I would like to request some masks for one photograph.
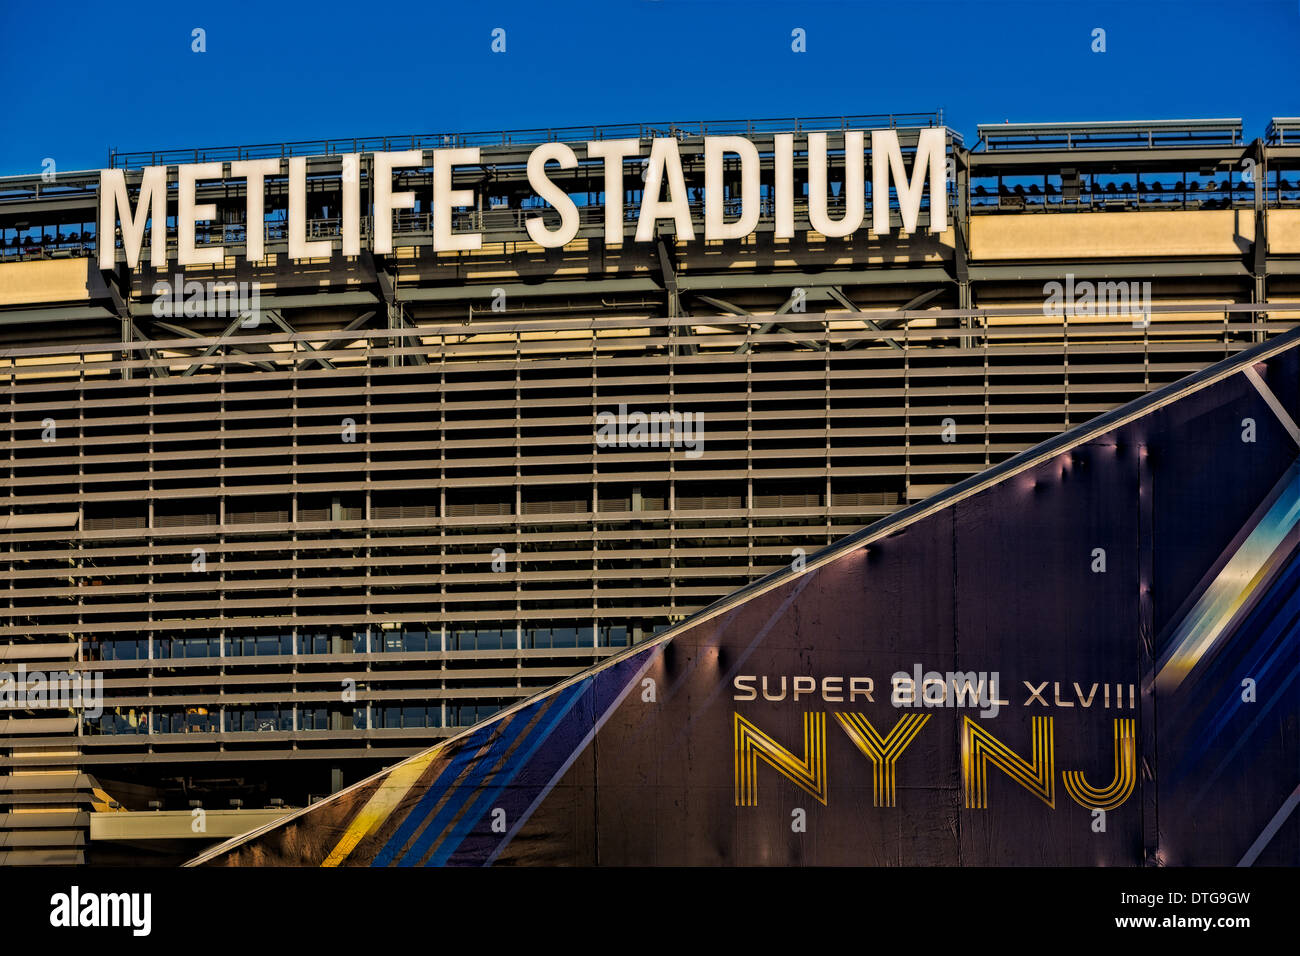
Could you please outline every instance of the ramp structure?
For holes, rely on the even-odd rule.
[[[1300,329],[1266,342],[1029,450],[739,591],[681,624],[320,803],[215,848],[192,863],[213,865],[403,866],[508,864],[1231,865],[1300,864],[1300,381]]]

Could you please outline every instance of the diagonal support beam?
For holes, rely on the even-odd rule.
[[[661,276],[667,295],[668,314],[670,318],[681,315],[679,290],[675,268],[664,241],[661,236],[656,241]]]
[[[882,325],[868,319],[864,319],[865,324],[893,347],[901,352],[902,348],[894,337],[885,335],[886,329],[906,323],[904,319],[888,320]],[[937,297],[945,290],[941,286],[915,296],[901,307],[900,312],[905,312],[918,308]],[[827,290],[833,298],[852,312],[858,313],[862,311],[838,288],[832,287]],[[865,338],[845,342],[844,349],[850,349],[870,339]]]
[[[896,350],[903,351],[902,347],[893,336],[887,336],[881,326],[871,319],[863,319],[864,323],[881,338]],[[827,289],[832,298],[855,314],[862,311],[836,287]],[[845,343],[845,348],[850,350],[866,339],[858,339]]]
[[[206,349],[195,363],[191,365],[182,373],[182,377],[190,377],[200,368],[207,363],[201,360],[211,357],[223,344],[227,344],[227,341],[234,331],[248,315],[243,313],[233,319],[219,338]]]
[[[695,293],[693,297],[706,304],[721,311],[737,316],[752,317],[752,313],[727,301],[711,296]],[[749,325],[744,325],[717,323],[709,323],[737,332],[749,332]]]
[[[120,273],[109,270],[101,270],[100,276],[107,290],[113,312],[117,315],[120,321],[121,343],[125,345],[133,341],[147,342],[149,341],[134,324],[131,315],[130,306],[122,293],[122,289],[130,289],[131,281],[129,268],[122,264]],[[135,350],[122,349],[121,356],[124,363],[130,361],[135,354]],[[123,380],[131,380],[133,369],[124,366],[120,373]],[[157,359],[157,353],[147,348],[144,352],[146,357]],[[160,370],[156,367],[150,370],[156,378]],[[163,375],[167,374],[165,370],[161,370]]]
[[[406,317],[403,309],[400,304],[395,307],[395,316],[398,328],[404,330],[408,329],[416,330],[417,326]],[[418,352],[408,356],[415,364],[425,366],[429,364],[426,354]],[[418,336],[413,336],[417,344],[424,344],[419,341]],[[404,343],[407,337],[403,337],[402,340]]]
[[[183,337],[196,338],[206,338],[202,335],[190,329],[160,320],[154,318],[153,323],[158,327]],[[253,360],[249,363],[267,371],[275,371],[274,366],[266,362]],[[253,354],[235,345],[227,345],[227,351],[245,355]],[[194,354],[199,355],[198,350],[194,349]]]
[[[760,335],[765,334],[775,327],[786,328],[775,320],[775,317],[788,314],[796,300],[796,295],[792,293],[790,297],[772,314],[773,318],[759,327],[754,334]],[[733,354],[745,354],[752,350],[752,343],[746,342],[734,350]],[[816,343],[803,342],[814,350],[820,350]]]
[[[273,323],[291,336],[297,334],[296,330],[284,319],[281,313],[276,310],[269,310],[267,314]],[[334,369],[333,364],[323,356],[312,356],[310,360],[319,362],[328,369]],[[318,347],[309,342],[303,341],[295,343],[295,352],[299,344],[309,352],[319,351]]]
[[[372,263],[380,296],[386,305],[387,327],[394,330],[416,329],[415,325],[406,318],[404,309],[396,297],[396,274],[390,269],[388,259],[383,256],[373,256]],[[414,364],[429,365],[427,355],[416,353],[408,357]],[[389,356],[389,367],[401,366],[408,356],[396,356]],[[394,336],[388,340],[391,347],[397,348],[400,341],[404,346],[409,336]]]
[[[376,311],[372,310],[364,313],[345,326],[341,331],[345,333],[358,330],[376,315]],[[331,352],[345,347],[352,341],[354,337],[338,337],[328,341],[320,347],[320,351]],[[308,356],[299,367],[304,367],[308,364],[315,361],[325,361],[322,357]]]
[[[133,320],[128,317],[123,320],[129,328],[130,334],[139,342],[148,344],[152,341],[136,326]],[[153,377],[164,378],[169,376],[169,369],[164,365],[153,365],[149,370]],[[146,355],[156,361],[160,358],[156,350],[152,348],[146,348]]]
[[[666,293],[666,305],[668,317],[673,318],[682,316],[680,293],[675,268],[665,242],[662,236],[656,236],[657,253],[660,269],[660,277]],[[690,355],[695,354],[696,350],[694,344],[687,344],[683,346],[684,353]],[[694,327],[687,327],[688,334],[694,334]]]

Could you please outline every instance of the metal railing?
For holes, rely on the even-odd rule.
[[[684,139],[715,135],[755,135],[785,132],[830,131],[856,129],[906,128],[942,126],[943,110],[932,112],[798,118],[662,122],[471,132],[415,134],[400,136],[380,136],[149,151],[110,152],[109,168],[134,168],[153,165],[299,156],[312,156],[397,150],[470,147],[505,148],[553,142],[578,142],[623,138],[647,139],[668,136]]]
[[[1300,145],[1300,117],[1280,117],[1272,120],[1266,130],[1266,140],[1270,145]],[[1291,136],[1288,144],[1287,136]]]
[[[977,148],[982,143],[988,151],[1047,149],[1122,149],[1188,146],[1233,146],[1244,144],[1242,119],[1212,119],[1092,122],[979,124]]]
[[[982,182],[973,182],[970,194],[971,213],[1035,211],[1109,211],[1127,209],[1189,210],[1208,209],[1249,208],[1254,206],[1254,185],[1243,181],[1156,183],[1134,182],[1084,184],[1068,199],[1058,183],[998,186],[994,178]],[[1287,178],[1280,171],[1271,173],[1262,184],[1264,206],[1271,208],[1287,208],[1300,206],[1300,178]]]

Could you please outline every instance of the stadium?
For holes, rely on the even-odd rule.
[[[856,620],[890,615],[889,602],[815,583],[800,604],[780,589],[834,576],[833,568],[998,481],[1102,445],[1201,433],[1170,410],[1215,399],[1271,458],[1238,472],[1219,432],[1178,467],[1202,478],[1160,527],[1223,511],[1214,546],[1164,582],[1178,599],[1150,620],[1097,614],[1091,647],[1040,676],[1006,664],[1008,678],[1142,691],[1116,731],[1150,754],[1159,735],[1144,678],[1160,655],[1129,647],[1135,633],[1183,641],[1178,604],[1214,584],[1256,528],[1276,531],[1250,610],[1294,594],[1294,523],[1264,518],[1294,496],[1295,326],[1300,314],[1300,118],[1247,132],[1239,119],[981,125],[969,145],[938,112],[456,133],[111,154],[105,170],[0,178],[0,363],[8,396],[2,652],[20,699],[1,720],[4,864],[175,864],[206,853],[224,862],[304,862],[277,842],[285,817],[312,833],[313,862],[846,862],[833,851],[790,850],[737,824],[737,853],[671,852],[646,835],[602,833],[607,859],[555,839],[604,802],[567,779],[562,806],[522,781],[505,812],[514,846],[498,846],[481,784],[451,841],[421,841],[395,811],[379,831],[349,830],[353,802],[396,764],[411,802],[447,793],[441,762],[470,739],[492,754],[498,729],[569,689],[616,697],[646,677],[673,684],[671,647],[742,648],[742,637],[705,633],[749,607],[757,632],[790,614]],[[1005,854],[992,862],[1238,862],[1286,797],[1260,789],[1249,812],[1210,848],[1162,844],[1137,822],[1128,847],[1093,853],[1061,836],[1055,858]],[[787,708],[724,731],[722,765],[755,750],[818,801],[827,781],[786,747],[816,726]],[[637,735],[634,722],[575,697],[536,751],[554,784],[588,759],[546,741]],[[775,654],[756,675],[823,678],[952,663],[953,648],[936,643],[867,668],[839,649],[815,665]],[[986,563],[1041,533],[1014,525],[1026,507],[1009,499],[976,517]],[[941,546],[910,556],[884,594],[947,593]],[[1295,627],[1221,621],[1253,651],[1295,653]],[[97,680],[97,706],[32,693],[32,678],[64,672]],[[1131,521],[1135,541],[1147,520],[1096,489],[1076,501],[1078,514]],[[1295,822],[1281,821],[1253,858],[1297,862]],[[1108,579],[1140,591],[1151,570],[1116,544]],[[1266,725],[1294,741],[1295,694],[1279,697]],[[1255,741],[1246,750],[1269,765],[1295,765],[1294,746]],[[625,788],[636,768],[590,769],[591,791]],[[662,755],[695,718],[686,711],[650,734]],[[960,773],[955,726],[934,761],[949,778]],[[533,158],[570,152],[539,195]],[[922,852],[928,862],[991,862],[936,843]],[[1061,608],[1128,608],[1122,598],[1076,595]],[[889,799],[869,775],[852,783],[859,800]],[[1107,480],[1143,485],[1136,455]],[[754,147],[709,161],[711,140]],[[1071,777],[1081,807],[1107,803]],[[892,863],[883,837],[857,853]],[[453,167],[436,158],[445,149],[474,157]],[[1058,824],[1028,823],[1034,846]],[[1133,659],[1119,677],[1095,661]],[[855,744],[877,732],[848,721]],[[1000,767],[1020,765],[986,740]]]

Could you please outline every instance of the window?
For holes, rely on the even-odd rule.
[[[413,626],[382,629],[374,634],[371,639],[372,651],[392,653],[441,651],[441,633],[439,629],[425,626]],[[359,649],[364,648],[364,633],[354,638],[354,645]]]
[[[600,646],[626,646],[629,642],[628,628],[624,625],[604,625],[599,628]]]
[[[403,649],[409,652],[420,651],[437,650],[437,634],[433,635],[434,641],[434,646],[430,648],[430,636],[429,632],[421,630],[403,632]]]
[[[98,643],[99,659],[104,661],[119,660],[140,660],[148,658],[148,639],[109,639]],[[97,646],[93,643],[87,646],[92,650]]]
[[[110,711],[106,711],[97,718],[88,720],[87,726],[91,733],[110,734],[142,734],[148,732],[147,714],[143,710],[115,708]]]
[[[329,729],[328,709],[321,707],[307,707],[299,709],[298,718],[298,726],[300,730],[324,730]]]
[[[226,650],[227,656],[249,656],[288,655],[292,653],[292,634],[272,634],[270,635],[239,635],[227,638]]]
[[[497,650],[515,647],[515,633],[513,629],[506,630],[494,628],[458,628],[448,634],[449,650]]]
[[[165,734],[192,733],[215,733],[218,729],[217,711],[201,706],[179,708],[165,708],[154,711],[154,728],[156,733]]]
[[[329,635],[317,633],[313,634],[300,633],[298,637],[298,654],[329,654]]]
[[[564,626],[531,628],[525,633],[526,646],[537,648],[577,647],[592,645],[593,630],[590,625],[568,627]]]
[[[377,707],[373,709],[375,726],[390,729],[409,729],[441,726],[441,705],[404,705]],[[357,721],[364,723],[364,708],[357,708],[354,712],[354,726],[358,726]]]
[[[292,730],[292,708],[259,707],[257,708],[227,708],[225,715],[225,728],[227,732],[259,732]]]
[[[216,636],[201,635],[195,636],[183,635],[179,636],[160,638],[157,642],[159,657],[187,658],[214,657],[220,656],[220,639]]]
[[[503,706],[503,702],[482,702],[474,704],[462,704],[449,707],[449,714],[452,726],[467,727],[487,718],[501,710]]]

